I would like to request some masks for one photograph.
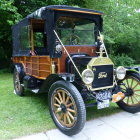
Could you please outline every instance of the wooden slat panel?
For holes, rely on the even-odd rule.
[[[25,72],[28,74],[40,79],[46,79],[46,78],[50,73],[51,75],[51,60],[49,56],[29,56],[31,57],[27,56],[29,57],[25,56],[21,56],[19,57],[14,57],[12,58],[14,63],[20,63],[24,64],[25,68]]]

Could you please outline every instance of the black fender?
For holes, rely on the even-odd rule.
[[[26,74],[25,73],[23,64],[19,63],[15,63],[17,64],[14,64],[14,69],[16,69],[19,74],[19,76],[21,83],[23,83],[23,79]]]
[[[44,79],[44,81],[40,88],[39,92],[43,93],[48,92],[52,84],[57,81],[62,80],[70,82],[73,82],[74,80],[74,75],[72,74],[67,73],[63,73],[61,74],[50,74],[46,79],[45,81]]]
[[[140,77],[140,72],[133,69],[128,70],[126,71],[126,75],[128,75],[132,74],[136,75]]]

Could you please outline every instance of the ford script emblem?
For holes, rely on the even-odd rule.
[[[105,78],[107,78],[107,73],[105,72],[100,72],[98,76],[98,79]]]

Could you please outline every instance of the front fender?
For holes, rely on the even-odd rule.
[[[138,76],[140,76],[140,72],[139,69],[131,68],[133,69],[127,69],[126,74],[126,75],[129,74],[134,74]]]
[[[72,74],[67,73],[63,73],[61,74],[53,74],[49,75],[43,83],[39,91],[40,92],[44,92],[42,93],[47,92],[48,92],[52,84],[57,81],[62,80],[70,82],[73,82],[74,80],[74,75]]]

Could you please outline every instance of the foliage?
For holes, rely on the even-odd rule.
[[[68,5],[77,6],[75,5],[83,7],[85,4],[85,0],[13,0],[15,1],[14,4],[17,8],[18,6],[18,12],[24,17],[33,12],[41,7],[49,5]]]
[[[89,8],[101,11],[105,14],[103,15],[104,21],[104,25],[105,43],[107,47],[110,54],[114,53],[115,55],[119,53],[122,54],[126,54],[136,60],[137,63],[140,62],[140,28],[140,8],[139,10],[140,1],[138,0],[93,0],[39,0],[1,0],[0,3],[0,29],[1,27],[0,34],[0,63],[4,62],[3,63],[0,67],[1,69],[4,65],[8,66],[10,62],[10,58],[12,54],[12,45],[11,26],[18,22],[18,21],[37,9],[43,6],[50,5],[58,5],[56,4],[63,5],[68,5]]]
[[[131,57],[139,62],[140,60],[140,35],[140,25],[139,27],[140,21],[140,12],[138,12],[139,8],[140,2],[139,0],[132,0],[134,1],[128,0],[105,0],[107,1],[102,0],[98,0],[90,1],[92,0],[87,0],[87,7],[91,7],[90,8],[103,11],[104,15],[104,26],[105,42],[107,47],[110,54],[114,53],[117,54],[122,54],[124,53]]]
[[[5,1],[7,0],[3,0],[1,1],[0,2],[0,16],[1,14],[0,19],[0,56],[1,64],[3,61],[3,64],[7,66],[10,61],[9,61],[11,56],[12,48],[12,44],[11,37],[12,39],[11,32],[11,25],[16,24],[14,23],[18,22],[21,17],[22,16],[18,13],[17,12],[17,6],[16,8],[13,4],[14,1],[13,0]],[[2,63],[1,65],[0,67],[2,67]]]
[[[110,57],[115,65],[116,66],[133,66],[135,62],[135,60],[130,57],[129,56],[125,54],[120,54],[122,55],[119,54],[117,55],[110,55]]]
[[[11,29],[12,25],[16,24],[19,20],[23,18],[32,12],[33,12],[41,7],[48,5],[55,5],[60,4],[78,6],[84,7],[85,0],[1,0],[0,3],[0,29],[0,60],[1,66],[0,64],[0,69],[9,66],[11,62],[10,60],[12,53],[12,40]]]

